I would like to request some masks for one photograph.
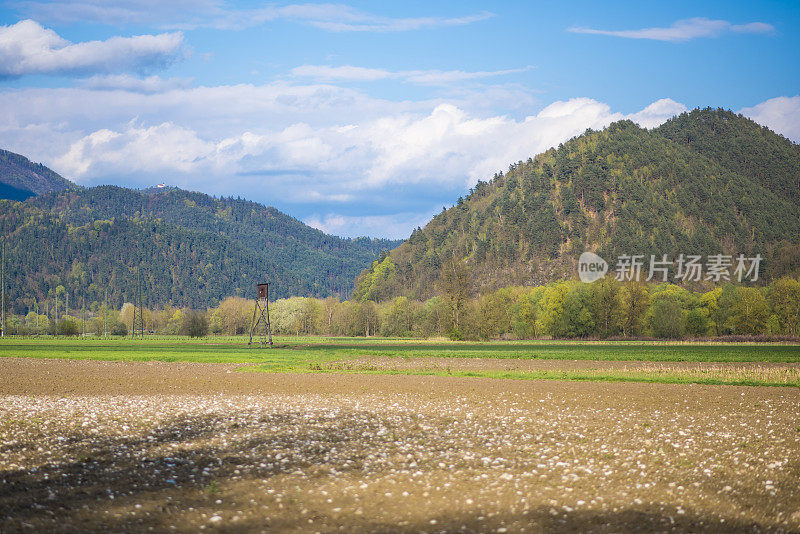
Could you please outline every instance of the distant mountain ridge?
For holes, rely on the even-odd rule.
[[[398,245],[399,241],[363,238],[350,239],[327,235],[271,207],[244,200],[217,197],[173,188],[152,188],[142,192],[115,186],[102,186],[91,188],[73,187],[32,197],[21,203],[0,199],[0,230],[9,236],[8,263],[12,303],[21,312],[64,291],[72,303],[101,302],[107,297],[115,307],[134,298],[136,274],[140,270],[147,306],[209,306],[230,295],[252,296],[256,282],[267,280],[272,283],[271,297],[349,295],[355,276],[382,253]]]
[[[488,182],[481,182],[453,207],[444,210],[381,261],[361,274],[356,284],[356,297],[380,301],[400,294],[422,299],[435,295],[442,262],[451,257],[468,265],[474,290],[481,291],[509,285],[533,285],[576,276],[576,260],[583,250],[593,250],[606,259],[623,254],[661,255],[759,253],[765,257],[764,276],[800,271],[800,146],[742,116],[724,110],[706,109],[684,113],[649,131],[629,121],[616,122],[602,131],[589,131],[531,159],[514,165]]]
[[[7,198],[19,201],[21,195],[13,190],[29,192],[30,196],[66,190],[74,184],[40,163],[34,163],[24,156],[5,150],[0,150],[0,182],[13,189],[0,188],[0,198]]]

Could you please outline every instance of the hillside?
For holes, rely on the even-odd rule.
[[[363,273],[357,281],[356,298],[382,300],[399,294],[425,299],[437,293],[437,282],[443,261],[453,257],[467,264],[475,292],[510,285],[528,285],[575,277],[577,257],[585,250],[593,250],[606,259],[623,254],[702,254],[763,254],[767,277],[797,268],[800,263],[800,147],[743,117],[726,111],[706,109],[684,114],[653,130],[642,129],[630,121],[620,121],[599,132],[589,131],[530,160],[512,165],[507,173],[497,175],[489,182],[481,182],[453,207],[440,213],[387,257]]]
[[[146,302],[152,306],[208,306],[229,295],[252,296],[256,281],[273,281],[273,296],[310,295],[323,297],[332,294],[349,295],[354,277],[382,252],[399,244],[395,241],[362,238],[348,239],[327,235],[273,208],[234,198],[220,198],[176,189],[137,191],[114,186],[102,186],[88,189],[78,188],[37,196],[22,202],[0,201],[0,229],[9,235],[8,264],[12,305],[20,312],[63,291],[69,292],[70,303],[102,302],[107,291],[109,302],[116,306],[133,299],[137,267],[141,269]]]
[[[50,169],[41,164],[33,163],[24,156],[5,150],[0,150],[0,183],[9,187],[0,187],[0,198],[6,198],[14,200],[22,200],[26,195],[30,196],[53,192],[62,191],[74,185]]]

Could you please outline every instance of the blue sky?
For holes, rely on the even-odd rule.
[[[800,140],[800,2],[409,2],[291,3],[128,0],[22,1],[4,3],[0,23],[0,146],[29,156],[82,185],[113,183],[137,188],[162,182],[218,195],[237,195],[271,205],[330,233],[403,238],[479,180],[579,133],[626,117],[652,128],[682,110],[713,105],[740,112],[796,141]]]

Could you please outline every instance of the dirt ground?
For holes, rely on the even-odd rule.
[[[734,369],[777,369],[800,370],[800,363],[746,362],[667,362],[614,360],[603,361],[583,360],[491,358],[427,357],[400,358],[368,356],[349,360],[340,360],[328,363],[328,367],[334,368],[338,365],[344,368],[394,370],[422,370],[441,371],[449,369],[455,371],[580,371],[587,370],[630,371],[662,369],[673,370]]]
[[[766,532],[800,532],[800,389],[624,383],[532,381],[394,375],[237,373],[235,364],[135,363],[0,358],[0,532],[34,531],[279,532]]]

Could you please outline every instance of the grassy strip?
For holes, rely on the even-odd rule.
[[[452,371],[445,369],[380,369],[353,362],[355,358],[365,356],[396,358],[409,361],[426,357],[617,361],[658,362],[762,362],[779,363],[800,362],[800,345],[782,344],[739,344],[652,342],[611,342],[553,341],[469,343],[389,339],[278,338],[274,349],[248,349],[246,336],[197,340],[183,338],[109,339],[65,339],[61,338],[17,339],[11,338],[0,341],[0,357],[83,359],[110,361],[143,361],[229,363],[242,364],[242,369],[269,372],[336,372],[370,374],[396,374],[496,378],[527,380],[620,381],[635,382],[800,387],[800,370],[752,366],[748,368],[709,368],[699,369],[653,367],[648,369],[533,370],[529,371],[508,370]]]
[[[713,376],[707,373],[675,372],[598,371],[551,370],[531,371],[464,371],[397,369],[345,369],[333,367],[328,368],[315,365],[307,366],[292,366],[284,367],[269,364],[243,367],[237,371],[281,373],[282,372],[309,373],[330,373],[380,375],[395,375],[482,378],[524,380],[590,381],[595,382],[630,382],[674,384],[723,385],[784,387],[800,387],[800,375],[792,374],[781,380],[762,379],[752,376],[734,377]]]
[[[800,362],[800,345],[764,343],[742,344],[651,342],[632,341],[628,342],[542,341],[467,343],[462,342],[379,339],[276,337],[274,350],[247,349],[247,336],[190,340],[185,338],[105,339],[92,338],[78,339],[51,338],[27,339],[7,338],[0,341],[0,356],[15,357],[83,359],[115,361],[174,361],[220,363],[271,363],[282,365],[293,363],[350,359],[364,356],[411,359],[418,358],[458,358],[623,361],[676,362],[756,362],[789,363]]]

